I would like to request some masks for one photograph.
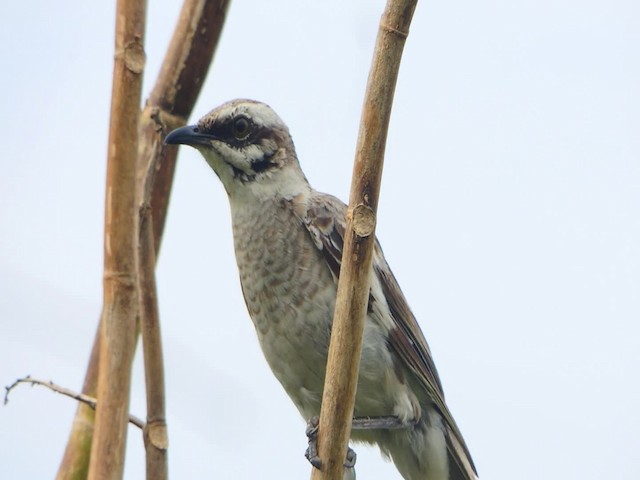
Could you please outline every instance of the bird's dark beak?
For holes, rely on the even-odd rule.
[[[210,145],[211,136],[199,132],[196,125],[189,125],[174,130],[165,137],[164,143],[170,145],[177,145],[182,144],[191,146],[206,145]]]

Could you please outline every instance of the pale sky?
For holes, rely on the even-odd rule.
[[[377,231],[387,257],[431,345],[449,403],[483,479],[504,480],[640,478],[640,113],[640,4],[636,1],[423,2],[418,5],[402,62],[389,134]],[[102,237],[107,137],[113,51],[114,2],[38,1],[4,4],[0,30],[3,153],[0,162],[0,384],[29,374],[80,389],[101,306]],[[309,478],[304,422],[266,366],[242,299],[233,254],[228,203],[220,182],[194,150],[184,149],[180,154],[158,270],[158,281],[166,363],[170,474],[174,478]],[[193,121],[226,100],[244,96],[269,103],[290,127],[303,169],[315,188],[348,199],[355,138],[382,1],[267,2],[233,2],[215,60],[193,114]],[[3,478],[54,478],[76,407],[74,401],[38,388],[21,387],[0,411],[0,462]],[[149,1],[145,95],[149,94],[177,16],[180,2]],[[399,473],[372,448],[356,445],[359,479],[400,480]],[[126,479],[144,478],[142,436],[133,426],[129,431]],[[136,359],[131,412],[144,418],[144,384],[140,359]]]

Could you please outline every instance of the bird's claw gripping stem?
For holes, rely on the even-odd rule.
[[[314,467],[320,469],[321,467],[321,461],[318,455],[317,446],[319,423],[319,416],[314,416],[308,420],[305,432],[308,439],[308,447],[305,452],[305,456]],[[355,466],[357,455],[354,450],[348,447],[344,467],[348,469],[353,469]]]
[[[316,468],[321,469],[321,461],[318,455],[317,448],[317,443],[319,423],[319,416],[314,416],[308,420],[306,428],[305,433],[308,439],[308,447],[305,452],[305,456],[312,465]]]

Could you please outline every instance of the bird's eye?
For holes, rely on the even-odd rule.
[[[240,116],[235,119],[232,124],[232,133],[235,138],[239,140],[245,139],[249,134],[251,125],[249,119],[243,116]]]

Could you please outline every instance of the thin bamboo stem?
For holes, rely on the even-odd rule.
[[[160,326],[155,279],[156,251],[159,245],[166,213],[177,153],[175,148],[165,149],[163,141],[167,132],[184,124],[196,100],[219,39],[229,1],[198,1],[185,2],[159,77],[143,111],[140,126],[142,145],[138,159],[138,177],[137,188],[139,197],[138,250],[138,264],[141,322],[147,398],[147,425],[144,432],[146,455],[146,479],[151,480],[165,480],[168,476],[167,457],[168,439],[165,411],[164,372]],[[160,227],[155,227],[158,218]],[[185,90],[184,85],[192,85]]]
[[[144,431],[144,440],[146,452],[146,479],[151,480],[166,480],[168,476],[167,456],[168,438],[165,410],[165,392],[164,369],[160,325],[155,278],[155,254],[153,242],[153,222],[150,201],[150,190],[155,175],[149,173],[146,178],[139,210],[139,232],[138,244],[140,311],[140,326],[143,348],[147,405],[147,421]]]
[[[342,260],[326,373],[319,427],[318,454],[321,460],[321,469],[312,468],[311,480],[336,480],[341,479],[351,429],[364,327],[370,284],[371,264],[375,235],[376,215],[388,126],[399,66],[404,45],[417,0],[389,0],[381,19],[362,114],[353,173]]]

